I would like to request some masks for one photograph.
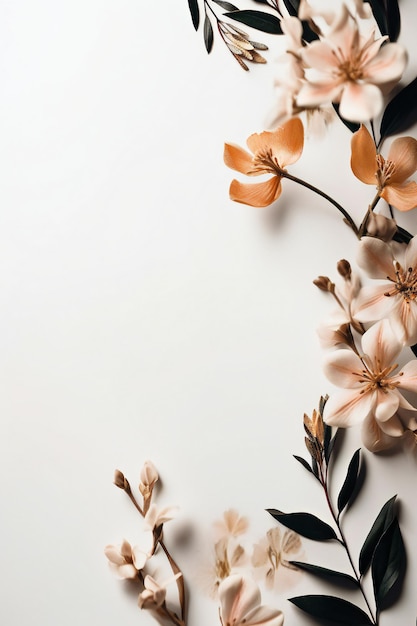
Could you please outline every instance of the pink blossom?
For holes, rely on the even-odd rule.
[[[238,575],[232,575],[225,579],[219,586],[220,614],[222,626],[282,626],[284,619],[281,611],[261,605],[261,594],[259,589],[255,582],[249,578]]]
[[[313,107],[332,102],[340,104],[340,113],[345,119],[358,122],[368,121],[380,113],[383,106],[383,87],[389,88],[400,79],[406,65],[407,57],[405,49],[396,43],[384,43],[388,37],[375,38],[374,30],[366,37],[359,32],[358,22],[343,4],[340,15],[332,24],[328,34],[304,47],[300,54],[305,67],[305,82],[297,96],[297,105],[301,107]]]
[[[347,427],[363,422],[362,434],[365,446],[374,451],[394,446],[396,439],[404,434],[407,428],[416,428],[417,422],[414,416],[417,410],[402,395],[399,389],[417,392],[417,360],[411,361],[399,370],[396,360],[402,349],[402,345],[393,333],[389,321],[385,319],[375,324],[365,332],[362,338],[362,356],[349,349],[341,349],[328,354],[323,370],[331,382],[343,389],[330,397],[325,406],[324,419],[330,426]]]

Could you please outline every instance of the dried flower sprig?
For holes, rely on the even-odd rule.
[[[138,604],[141,609],[148,609],[160,623],[170,622],[175,626],[186,626],[186,602],[184,578],[182,572],[163,541],[163,528],[165,523],[173,519],[176,509],[172,507],[159,508],[152,500],[154,487],[159,478],[158,472],[152,462],[148,461],[143,465],[140,475],[139,491],[143,497],[142,506],[133,493],[129,482],[121,471],[115,470],[114,484],[126,493],[134,506],[144,520],[144,526],[151,535],[151,541],[146,552],[137,546],[132,547],[125,539],[120,546],[107,545],[105,551],[111,568],[120,579],[129,579],[139,583],[140,590],[138,598]],[[164,554],[172,571],[172,577],[163,582],[157,581],[147,570],[148,563],[160,548]],[[180,614],[168,606],[166,600],[166,587],[174,581],[177,585]]]
[[[363,543],[356,566],[340,520],[353,504],[363,484],[360,478],[362,461],[359,449],[355,451],[349,464],[344,481],[338,492],[336,504],[333,500],[330,487],[331,471],[335,455],[337,431],[333,436],[331,428],[322,420],[327,397],[321,397],[318,410],[313,411],[312,417],[304,416],[305,443],[310,456],[310,462],[299,456],[294,457],[319,483],[322,488],[335,528],[314,515],[306,512],[286,513],[276,509],[267,509],[274,519],[288,528],[309,539],[322,542],[336,541],[342,546],[346,554],[352,574],[333,570],[323,566],[299,561],[291,561],[294,565],[314,576],[345,588],[347,584],[358,590],[366,606],[366,611],[351,602],[337,596],[325,595],[307,595],[290,598],[290,602],[320,621],[340,624],[378,626],[380,613],[395,601],[393,593],[402,586],[405,568],[405,549],[397,517],[396,496],[392,497],[383,505]],[[368,597],[363,584],[363,578],[370,570],[372,574],[374,599],[373,604]]]

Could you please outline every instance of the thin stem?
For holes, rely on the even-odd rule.
[[[169,610],[166,606],[162,607],[167,616],[178,626],[185,626],[185,614],[186,610],[185,593],[185,588],[184,581],[181,570],[171,555],[162,539],[162,526],[161,531],[158,535],[158,538],[154,547],[154,551],[158,543],[166,556],[174,575],[181,574],[176,580],[181,610],[181,619]],[[139,504],[131,490],[129,483],[126,482],[124,490],[134,506],[141,516],[145,517],[144,511]]]
[[[352,229],[356,236],[359,236],[359,232],[357,227],[355,223],[350,215],[339,203],[330,196],[321,190],[307,182],[301,179],[290,174],[286,170],[281,170],[280,174],[284,178],[291,180],[296,183],[301,185],[319,195],[325,199],[333,205],[343,216],[348,224]]]
[[[357,571],[344,534],[340,524],[340,520],[334,509],[330,496],[328,486],[328,475],[326,471],[326,475],[323,479],[322,485],[330,512],[337,527],[340,537],[340,543],[344,548],[359,588],[372,620],[375,626],[378,626],[378,618],[374,614],[362,585],[360,576]]]

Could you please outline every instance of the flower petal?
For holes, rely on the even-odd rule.
[[[410,346],[417,342],[417,302],[414,300],[407,301],[401,294],[394,298],[389,299],[394,301],[390,313],[390,321],[395,334],[405,345]]]
[[[388,319],[383,319],[372,326],[365,332],[362,338],[362,348],[364,353],[374,362],[378,362],[378,368],[382,368],[389,367],[393,364],[400,353],[402,348],[402,344],[393,331]]]
[[[324,361],[323,368],[325,374],[332,383],[340,387],[352,389],[359,389],[363,386],[359,381],[359,375],[363,367],[362,363],[356,354],[352,350],[346,349],[340,349],[327,355]]]
[[[360,394],[357,389],[349,389],[340,391],[331,396],[326,403],[324,411],[324,419],[327,424],[343,428],[349,427],[357,424],[367,417],[372,408],[373,400],[373,394],[370,393]]]
[[[376,85],[370,84],[351,82],[346,83],[341,95],[339,112],[341,116],[347,120],[358,122],[365,122],[377,116],[383,108],[383,98],[381,90]]]
[[[371,278],[384,279],[390,278],[395,280],[395,275],[393,263],[394,257],[391,248],[389,244],[378,239],[370,237],[363,237],[358,245],[358,251],[356,259],[358,264]]]
[[[352,308],[353,317],[360,322],[371,322],[382,319],[391,313],[399,296],[394,295],[390,296],[386,295],[392,287],[390,283],[385,283],[375,286],[368,286],[363,288],[353,303]],[[401,296],[399,297],[403,300]],[[399,334],[395,331],[397,335]]]
[[[370,414],[365,419],[362,426],[362,441],[367,449],[373,452],[379,452],[390,448],[397,444],[397,440],[385,434],[382,430],[372,414]]]
[[[302,108],[315,107],[332,102],[337,102],[343,89],[343,84],[335,83],[333,79],[322,83],[317,82],[311,83],[307,82],[301,87],[296,99],[297,106]]]
[[[389,151],[387,159],[395,164],[395,169],[389,181],[389,184],[396,183],[402,183],[415,173],[417,169],[417,140],[412,137],[402,137],[394,140]]]
[[[394,391],[388,391],[378,390],[376,394],[375,403],[375,409],[374,413],[376,418],[380,424],[381,428],[383,428],[381,422],[386,422],[395,415],[400,403],[399,398],[399,393]],[[385,433],[387,431],[384,429]]]
[[[360,129],[353,134],[351,142],[351,168],[355,176],[364,183],[376,185],[377,182],[376,177],[377,164],[376,163],[376,150],[374,142],[369,132],[365,126],[361,125]]]
[[[225,143],[224,148],[224,161],[226,165],[230,168],[240,172],[248,175],[253,167],[253,159],[251,155],[245,150],[239,146],[232,144]]]
[[[219,586],[218,593],[221,606],[221,615],[223,624],[227,624],[236,623],[236,625],[245,618],[248,612],[254,609],[260,604],[261,598],[260,590],[254,581],[248,578],[238,575],[231,575],[223,580]]]
[[[284,622],[284,617],[282,611],[265,606],[259,606],[254,609],[247,615],[244,621],[245,626],[281,626]]]
[[[273,132],[265,131],[259,134],[253,134],[248,138],[247,143],[250,150],[255,154],[269,148],[272,152],[273,156],[277,159],[279,166],[283,168],[297,161],[300,157],[302,153],[304,142],[304,130],[303,125],[300,119],[296,117],[289,120]]]
[[[273,176],[272,178],[261,183],[251,184],[247,184],[241,183],[237,180],[233,180],[230,186],[229,192],[230,198],[234,201],[255,207],[264,207],[273,203],[279,196],[281,192],[281,176]]]
[[[380,195],[390,204],[400,211],[408,211],[417,207],[417,185],[413,180],[405,184],[389,184],[384,187]]]
[[[373,83],[380,84],[384,84],[399,80],[403,73],[407,63],[407,52],[403,47],[396,43],[387,43],[380,48],[377,55],[371,61],[366,64],[366,74]]]

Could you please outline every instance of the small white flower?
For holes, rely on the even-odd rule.
[[[120,545],[106,545],[104,552],[109,561],[109,566],[118,578],[123,579],[136,579],[138,572],[144,568],[149,555],[137,546],[132,547],[125,539]]]
[[[179,507],[172,507],[174,506],[159,508],[153,503],[149,508],[145,516],[144,520],[145,524],[145,528],[152,530],[156,529],[168,521],[172,520],[176,515]]]

